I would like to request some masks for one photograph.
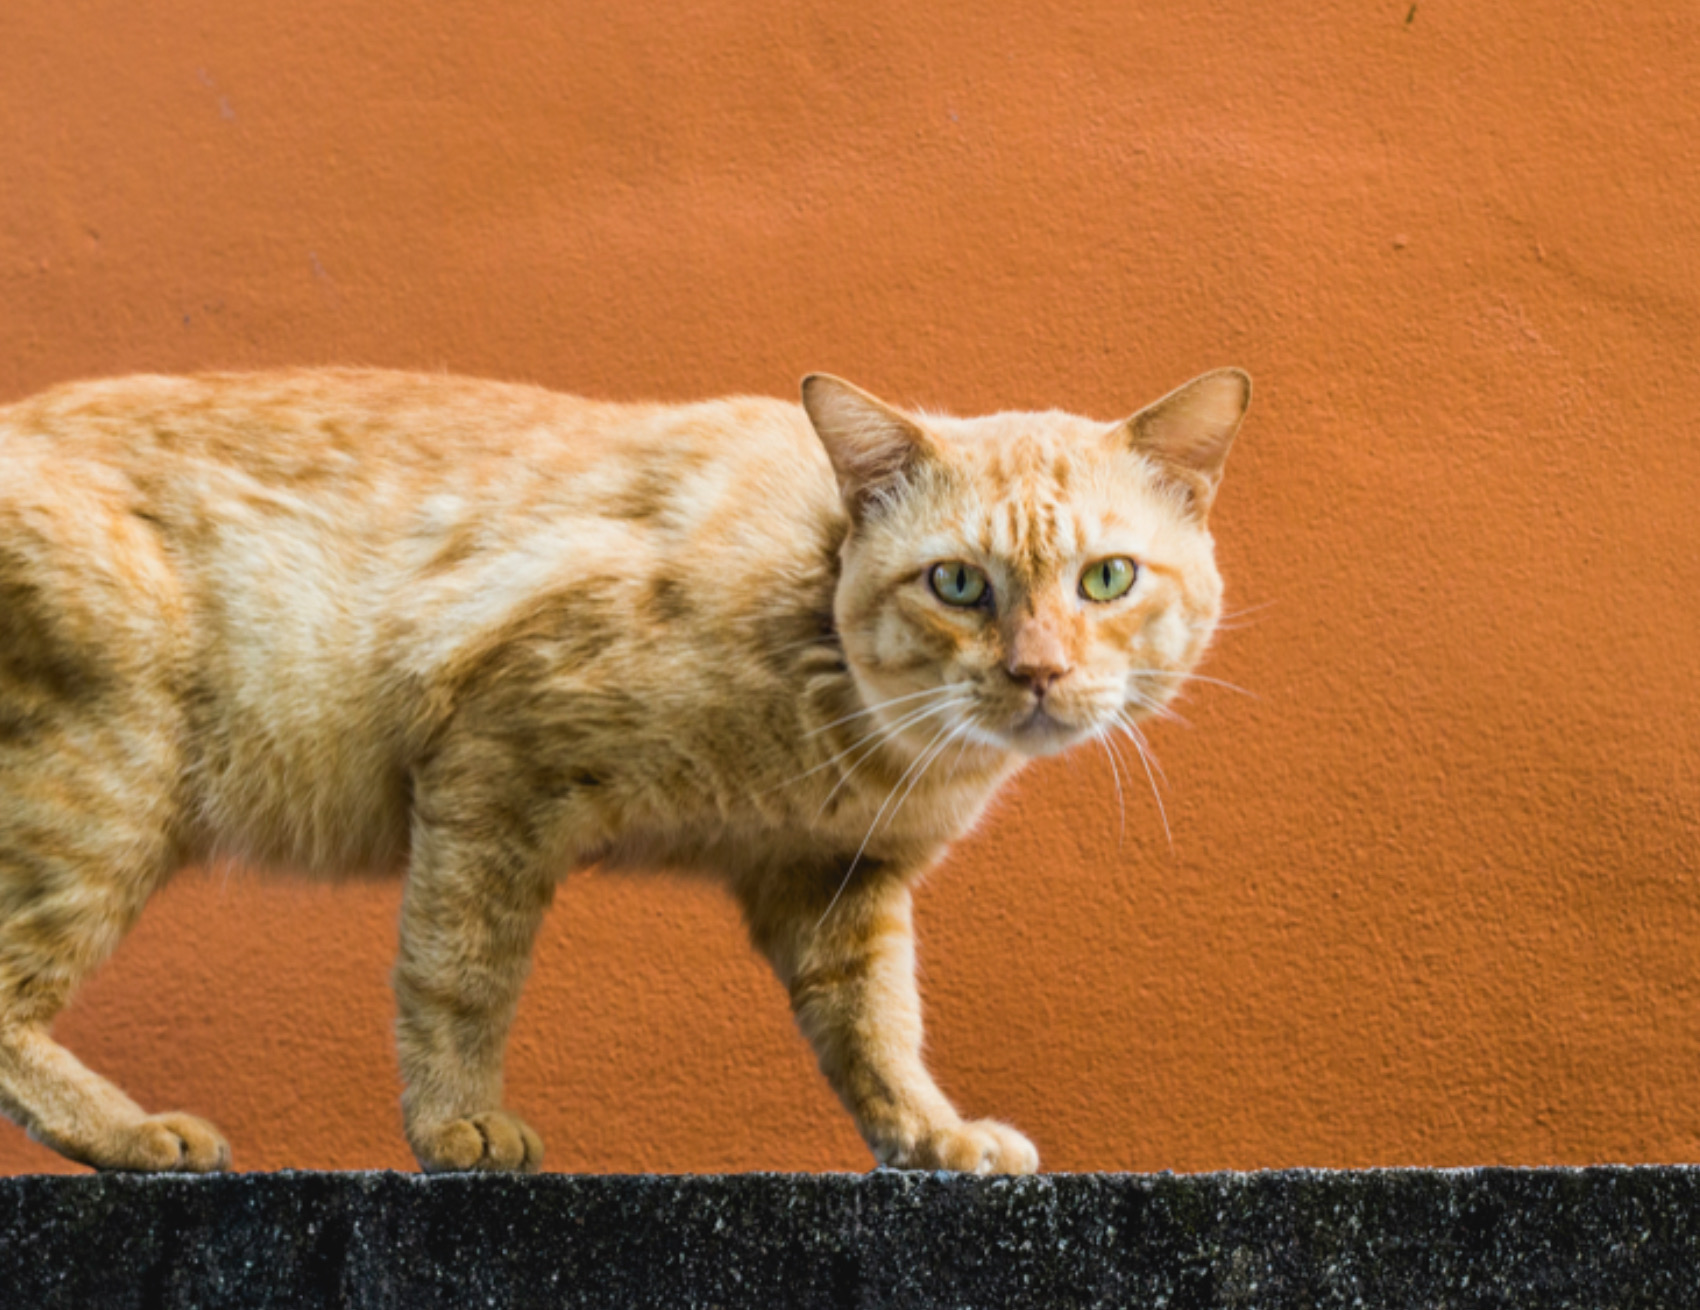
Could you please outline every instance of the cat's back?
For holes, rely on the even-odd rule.
[[[293,518],[329,535],[348,533],[369,545],[400,538],[465,556],[469,523],[480,522],[486,546],[498,546],[503,516],[521,533],[541,520],[599,520],[643,526],[660,535],[700,526],[718,513],[738,514],[748,501],[783,519],[789,502],[805,521],[831,511],[831,472],[798,406],[767,397],[741,397],[688,404],[626,403],[593,400],[530,385],[390,370],[329,368],[179,377],[146,375],[63,384],[0,410],[0,501],[28,501],[50,511],[60,497],[151,523],[171,545],[196,540],[204,549],[252,531],[282,530]]]
[[[543,438],[562,455],[589,434],[617,430],[655,407],[594,401],[534,386],[453,376],[374,369],[326,368],[173,376],[147,374],[66,383],[0,409],[0,459],[38,458],[103,465],[136,476],[142,489],[189,474],[203,479],[216,469],[245,475],[260,484],[300,488],[451,471],[463,482],[477,466],[524,453]]]

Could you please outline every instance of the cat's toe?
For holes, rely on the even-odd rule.
[[[1037,1150],[1027,1138],[1006,1124],[991,1120],[977,1120],[933,1131],[920,1140],[907,1159],[892,1161],[902,1167],[945,1170],[978,1174],[1031,1174],[1038,1170],[1039,1160]]]
[[[131,1171],[204,1173],[228,1169],[231,1159],[230,1147],[220,1133],[203,1119],[183,1113],[168,1113],[150,1116],[125,1128],[113,1143],[109,1158],[101,1162],[102,1167]]]
[[[543,1144],[537,1133],[516,1116],[497,1109],[413,1130],[413,1147],[423,1169],[429,1172],[491,1171],[510,1172],[536,1172],[542,1164]]]
[[[980,1120],[966,1126],[986,1133],[992,1140],[992,1148],[982,1158],[975,1172],[986,1173],[1025,1175],[1037,1172],[1039,1165],[1038,1152],[1030,1140],[1010,1126],[993,1120]]]

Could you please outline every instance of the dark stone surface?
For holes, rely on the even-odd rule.
[[[1500,1307],[1599,1310],[1700,1307],[1700,1168],[1642,1168],[1329,1172],[1194,1175],[1054,1175],[1016,1181],[909,1175],[669,1177],[500,1177],[282,1173],[193,1178],[118,1176],[0,1178],[0,1307],[374,1306],[845,1307],[1303,1307]]]

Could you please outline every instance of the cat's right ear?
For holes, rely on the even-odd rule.
[[[1206,519],[1221,478],[1222,467],[1251,399],[1251,378],[1237,368],[1222,368],[1200,375],[1138,413],[1122,426],[1123,438],[1132,449],[1153,462],[1183,494],[1192,513],[1201,523]]]
[[[854,522],[861,523],[869,509],[889,499],[900,488],[908,472],[929,452],[929,439],[910,419],[862,389],[829,374],[811,374],[802,380],[802,404],[832,464],[846,506]]]

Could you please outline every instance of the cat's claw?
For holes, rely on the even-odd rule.
[[[410,1135],[416,1156],[425,1172],[489,1171],[494,1172],[537,1172],[541,1166],[544,1148],[540,1136],[519,1118],[505,1111],[493,1110],[413,1130]]]
[[[227,1170],[231,1162],[230,1148],[220,1133],[203,1119],[183,1113],[166,1113],[147,1117],[123,1128],[101,1153],[102,1158],[91,1162],[98,1168],[129,1171],[203,1173]]]
[[[881,1161],[901,1169],[940,1170],[978,1174],[1033,1174],[1040,1164],[1037,1150],[1027,1138],[1008,1125],[990,1119],[967,1122],[927,1132],[911,1145],[892,1152]]]

